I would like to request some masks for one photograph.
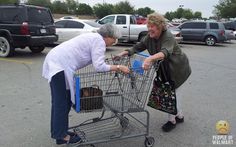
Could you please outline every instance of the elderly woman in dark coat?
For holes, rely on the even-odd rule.
[[[178,111],[177,115],[173,115],[169,114],[168,121],[162,127],[163,131],[168,132],[175,128],[176,123],[184,122],[184,116],[182,112],[179,107],[180,102],[179,101],[180,96],[178,95],[182,93],[179,87],[186,81],[191,73],[191,70],[187,56],[182,52],[181,48],[180,48],[171,32],[166,28],[165,18],[161,15],[157,13],[152,14],[148,15],[147,22],[148,34],[138,43],[131,48],[120,53],[118,56],[131,55],[142,51],[147,50],[151,56],[145,59],[143,64],[143,68],[147,70],[152,63],[159,60],[167,59],[169,70],[170,78],[174,83],[177,93],[176,91],[178,101],[177,104],[177,111]]]

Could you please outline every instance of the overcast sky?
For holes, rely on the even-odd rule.
[[[183,5],[183,8],[187,8],[192,10],[193,12],[198,11],[202,12],[202,17],[206,17],[213,16],[212,11],[214,10],[214,6],[218,4],[219,2],[219,0],[127,0],[129,1],[131,5],[135,7],[135,9],[141,8],[148,7],[160,13],[165,14],[166,12],[175,11],[179,8],[180,5]],[[74,0],[80,3],[85,3],[91,5],[89,6],[93,6],[98,3],[102,3],[104,2],[114,4],[125,0]]]

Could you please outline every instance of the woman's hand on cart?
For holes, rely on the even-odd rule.
[[[144,60],[142,67],[144,70],[148,70],[151,66],[153,61],[152,62],[152,58],[148,57]]]
[[[130,69],[126,66],[122,65],[111,65],[111,71],[122,72],[126,74],[129,74],[130,73]]]
[[[122,51],[122,52],[118,54],[113,57],[113,60],[121,60],[119,59],[125,56],[128,56],[129,52],[127,51]]]
[[[126,66],[122,65],[117,65],[118,71],[120,71],[126,74],[129,74],[130,73],[130,69]]]

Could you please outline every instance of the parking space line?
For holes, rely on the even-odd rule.
[[[33,62],[21,60],[16,60],[10,59],[0,58],[0,60],[10,62],[20,63],[27,64],[33,64]]]

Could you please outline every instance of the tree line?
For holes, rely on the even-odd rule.
[[[19,1],[24,2],[27,4],[42,6],[47,7],[51,9],[52,13],[62,14],[77,15],[92,15],[98,17],[96,18],[101,18],[107,15],[112,14],[119,13],[132,14],[136,14],[141,15],[145,17],[149,14],[154,12],[156,11],[148,7],[140,8],[137,9],[126,0],[125,1],[121,1],[115,4],[103,3],[99,3],[95,4],[92,8],[90,5],[73,0],[67,0],[63,1],[57,0],[52,1],[50,0],[0,0],[0,4],[10,4],[19,3]],[[236,17],[236,12],[235,14],[236,6],[236,0],[219,0],[219,4],[213,7],[215,8],[213,12],[214,17],[221,18],[231,18]],[[194,12],[190,9],[186,9],[181,7],[176,10],[177,11],[171,12],[169,12],[169,11],[164,14],[167,19],[171,20],[175,18],[182,18],[191,19],[196,18],[201,19],[202,17],[202,13],[198,11]]]

